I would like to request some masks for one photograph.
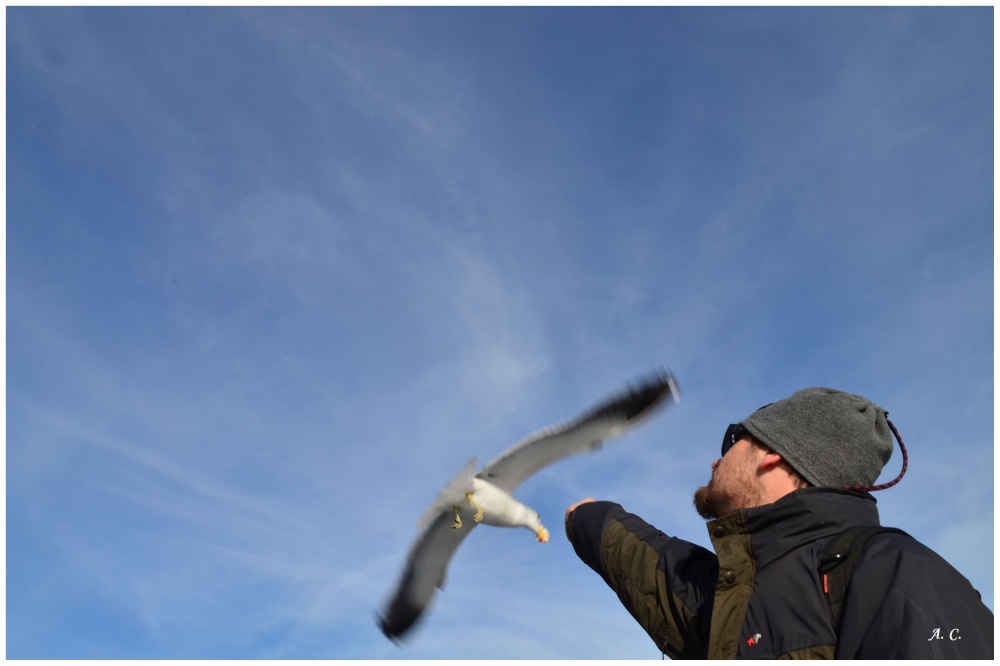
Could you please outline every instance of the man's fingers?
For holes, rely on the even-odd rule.
[[[579,506],[583,504],[596,501],[593,497],[589,497],[584,499],[569,506],[567,510],[565,515],[564,522],[568,522],[569,517],[572,512]]]

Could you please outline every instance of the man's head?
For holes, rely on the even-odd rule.
[[[892,454],[893,444],[885,410],[860,396],[824,388],[810,388],[759,409],[738,424],[731,425],[723,445],[723,457],[714,463],[712,479],[708,485],[698,489],[694,499],[696,508],[703,517],[716,518],[739,509],[750,508],[775,501],[785,494],[805,485],[824,487],[868,486],[873,483]]]

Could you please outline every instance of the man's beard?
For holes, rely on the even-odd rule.
[[[765,491],[754,473],[754,467],[751,463],[750,468],[742,470],[743,474],[727,473],[728,481],[721,482],[714,472],[708,484],[697,489],[693,497],[693,502],[697,512],[706,520],[720,518],[741,509],[756,507],[764,504]]]

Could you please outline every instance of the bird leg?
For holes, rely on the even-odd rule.
[[[459,514],[459,507],[453,506],[454,513],[455,517],[455,521],[451,527],[454,529],[460,528],[462,524]]]
[[[477,511],[473,518],[475,523],[481,522],[484,516],[483,510],[476,502],[473,498],[473,492],[467,492],[466,495],[467,499],[470,501]]]

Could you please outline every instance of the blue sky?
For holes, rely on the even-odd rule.
[[[758,407],[812,385],[862,393],[888,410],[910,450],[910,471],[900,485],[877,495],[883,523],[903,528],[952,561],[993,606],[993,8],[564,8],[104,9],[15,7],[6,9],[7,67],[7,655],[12,658],[659,658],[660,654],[598,577],[577,560],[560,529],[565,506],[587,495],[616,500],[672,535],[710,544],[689,497],[707,479],[725,427]],[[418,518],[440,487],[474,454],[483,463],[537,428],[562,421],[658,365],[673,368],[685,395],[665,416],[599,452],[551,466],[520,488],[517,496],[540,512],[555,538],[539,546],[527,530],[479,529],[452,563],[447,587],[411,644],[400,649],[380,635],[373,618],[396,580]],[[901,467],[898,449],[880,479],[892,479]]]

